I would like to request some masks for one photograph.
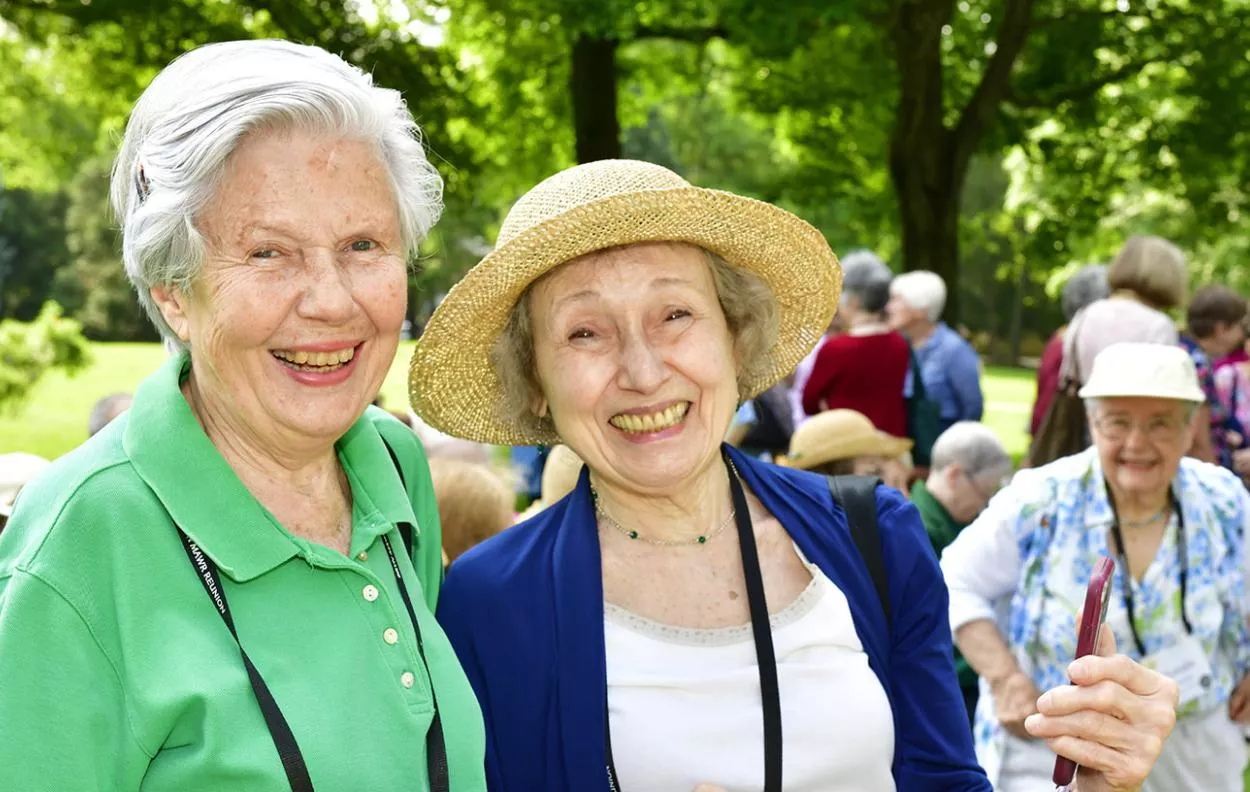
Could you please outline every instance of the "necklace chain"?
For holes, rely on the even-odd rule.
[[[707,534],[700,535],[692,539],[676,540],[666,540],[649,538],[641,535],[637,530],[628,529],[606,512],[600,502],[597,492],[592,489],[592,498],[597,516],[615,530],[632,540],[638,540],[651,545],[669,547],[706,544],[710,540],[722,533],[733,521],[737,511],[732,507],[727,515],[717,527]]]
[[[1153,524],[1165,515],[1170,508],[1170,504],[1166,504],[1151,516],[1136,520],[1125,520],[1121,521],[1124,526],[1130,528],[1137,528]]]

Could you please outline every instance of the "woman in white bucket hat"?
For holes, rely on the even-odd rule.
[[[671,171],[644,162],[608,161],[580,165],[543,181],[516,204],[502,226],[498,247],[458,283],[431,319],[413,357],[410,385],[415,410],[443,432],[483,442],[529,444],[561,440],[586,463],[571,495],[468,552],[449,567],[438,614],[482,702],[488,732],[487,775],[492,791],[603,792],[613,789],[686,792],[708,782],[733,791],[988,792],[990,783],[976,765],[952,662],[944,586],[918,513],[898,492],[882,487],[846,490],[837,506],[825,476],[765,464],[721,444],[737,406],[786,377],[828,327],[841,285],[838,263],[820,232],[788,212],[752,199],[692,186]],[[1153,671],[1109,658],[1091,658],[1095,665],[1123,673],[1105,683],[1132,709],[1123,731],[1143,747],[1129,762],[1094,736],[1070,733],[1081,759],[1101,754],[1081,791],[1126,788],[1151,764],[1172,717],[1166,682]],[[1071,729],[1071,721],[1042,719],[1037,728]],[[1078,691],[1094,716],[1097,693]]]
[[[1250,721],[1250,647],[1244,599],[1244,527],[1250,516],[1250,498],[1234,475],[1222,468],[1187,458],[1193,413],[1205,400],[1189,355],[1178,346],[1119,342],[1100,352],[1083,389],[1094,445],[1084,452],[1020,473],[942,555],[942,566],[951,594],[951,621],[959,648],[983,679],[976,726],[977,755],[1000,792],[1050,792],[1054,754],[1024,733],[1023,722],[1037,709],[1038,692],[1065,683],[1075,648],[1079,615],[1091,570],[1100,556],[1111,556],[1117,564],[1107,621],[1118,647],[1130,657],[1174,679],[1179,689],[1176,729],[1142,789],[1146,792],[1185,790],[1241,792],[1246,752],[1238,722]],[[1063,695],[1052,692],[1050,706]]]

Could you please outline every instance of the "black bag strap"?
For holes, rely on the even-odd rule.
[[[416,614],[406,586],[400,585],[401,595],[412,622],[422,663],[431,675],[431,696],[434,707],[432,719],[427,735],[427,767],[431,792],[449,792],[449,774],[444,735],[433,680],[425,654],[423,640]],[[407,523],[399,523],[397,527],[409,558],[412,558],[414,539],[413,526]],[[392,446],[383,440],[403,487],[407,491],[406,481],[401,464]],[[383,540],[397,579],[402,581],[402,576],[388,539],[384,535]]]
[[[182,530],[177,528],[184,547],[202,585],[237,644],[255,696],[280,758],[292,792],[314,792],[310,776],[292,731],[266,684],[240,643],[216,566]],[[444,734],[431,670],[425,656],[423,639],[418,619],[389,538],[383,534],[382,540],[388,555],[400,594],[412,623],[421,661],[431,678],[430,691],[433,707],[433,715],[426,737],[427,768],[430,792],[450,792],[449,773]],[[410,524],[400,522],[398,529],[411,559],[414,530]],[[396,470],[406,490],[402,469],[392,447],[383,441],[395,465]]]
[[[875,490],[881,480],[875,477],[845,475],[827,477],[828,486],[834,501],[845,511],[851,536],[866,566],[878,595],[888,631],[892,620],[888,582],[877,517]]]
[[[738,473],[728,453],[723,453],[724,460],[729,472],[730,489],[741,554],[759,673],[764,744],[764,792],[778,792],[782,791],[783,737],[777,665],[768,610],[749,507]],[[621,792],[621,784],[616,771],[612,747],[610,717],[606,687],[604,704],[606,776],[610,792]]]
[[[912,397],[918,401],[927,401],[927,391],[924,383],[919,361],[910,340],[908,340],[909,361],[913,376]]]
[[[205,556],[200,548],[179,527],[179,534],[185,549],[198,577],[237,644],[254,694],[280,759],[292,792],[314,792],[310,776],[292,731],[266,684],[240,643],[216,566]]]
[[[398,529],[407,554],[410,559],[412,558],[414,541],[413,534],[414,534],[412,526],[406,523],[398,523]],[[386,448],[391,458],[402,485],[407,493],[407,488],[406,481],[401,464],[392,446],[383,439],[383,444]]]

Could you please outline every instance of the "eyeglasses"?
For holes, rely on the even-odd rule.
[[[1093,422],[1100,433],[1108,440],[1119,441],[1128,437],[1134,428],[1139,427],[1153,442],[1166,443],[1177,439],[1183,428],[1182,423],[1172,418],[1157,416],[1148,419],[1142,424],[1122,415],[1112,415],[1098,418]]]
[[[971,488],[984,503],[988,503],[997,492],[1002,488],[1003,482],[1000,480],[990,489],[985,488],[975,477],[966,471],[961,469],[961,472]]]

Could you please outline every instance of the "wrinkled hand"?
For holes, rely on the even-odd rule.
[[[1036,703],[1040,695],[1031,678],[1022,672],[1018,671],[990,686],[994,702],[995,714],[1000,724],[1012,734],[1023,739],[1029,739],[1030,735],[1025,728],[1025,719],[1037,712]]]
[[[1175,724],[1179,692],[1175,682],[1116,653],[1115,640],[1106,625],[1100,631],[1097,655],[1082,658],[1069,665],[1070,685],[1055,687],[1038,700],[1038,712],[1026,721],[1027,730],[1033,736],[1045,739],[1052,751],[1076,762],[1080,766],[1076,788],[1080,792],[1124,792],[1138,789],[1151,770]]]
[[[1229,706],[1229,715],[1232,720],[1244,724],[1250,724],[1250,673],[1238,683],[1231,696]]]
[[[1250,449],[1237,450],[1232,452],[1232,457],[1233,467],[1235,471],[1243,475],[1250,474]]]

